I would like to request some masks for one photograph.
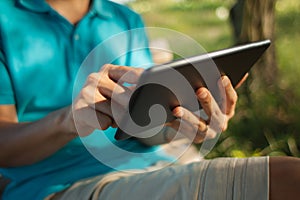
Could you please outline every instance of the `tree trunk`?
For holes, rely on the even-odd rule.
[[[275,8],[276,0],[244,0],[244,5],[242,23],[240,36],[237,41],[238,43],[242,43],[261,40],[266,39],[270,39],[272,42],[272,44],[263,56],[252,70],[253,78],[253,83],[259,87],[268,87],[273,86],[277,79],[277,72],[278,70],[276,61],[275,48],[274,26],[275,24]]]

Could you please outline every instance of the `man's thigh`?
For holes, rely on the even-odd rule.
[[[255,158],[242,159],[232,158],[221,158],[210,160],[205,160],[185,165],[176,165],[165,167],[159,170],[149,172],[135,173],[115,172],[107,175],[85,180],[74,185],[60,196],[59,200],[74,199],[129,199],[133,200],[138,199],[198,199],[219,200],[234,199],[238,200],[243,199],[259,199],[261,200],[268,199],[269,192],[268,185],[269,180],[268,177],[269,170],[268,157],[259,157]]]

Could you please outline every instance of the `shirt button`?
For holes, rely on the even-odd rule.
[[[77,40],[75,41],[79,40],[80,36],[77,34],[74,35],[74,40]]]

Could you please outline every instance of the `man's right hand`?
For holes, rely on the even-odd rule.
[[[104,130],[111,126],[116,127],[115,118],[113,115],[111,106],[112,100],[114,104],[114,112],[119,114],[124,113],[130,99],[133,89],[132,87],[127,87],[122,84],[125,82],[131,84],[136,84],[143,70],[142,68],[135,68],[108,64],[103,66],[99,72],[90,74],[83,88],[73,103],[72,110],[68,116],[70,120],[69,123],[72,123],[72,131],[77,133],[81,136],[87,136],[96,129]]]

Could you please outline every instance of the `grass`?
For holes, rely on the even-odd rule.
[[[238,92],[240,96],[235,117],[231,122],[227,131],[223,133],[214,149],[207,157],[210,158],[222,156],[230,156],[239,157],[269,155],[283,155],[300,156],[299,150],[300,142],[299,132],[300,130],[300,89],[298,81],[300,74],[300,62],[298,58],[300,47],[300,34],[299,30],[300,22],[300,0],[277,0],[276,9],[276,44],[277,58],[279,69],[279,79],[274,85],[275,90],[273,92],[261,91],[255,97],[253,102],[249,102],[247,98],[247,88],[242,88]],[[231,0],[224,1],[220,0],[167,0],[163,1],[153,0],[140,0],[129,4],[133,9],[141,13],[147,26],[162,27],[178,31],[190,36],[194,39],[208,51],[224,48],[233,45],[232,29],[228,19],[226,19],[226,14],[235,1]],[[248,88],[248,93],[252,92]]]

